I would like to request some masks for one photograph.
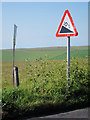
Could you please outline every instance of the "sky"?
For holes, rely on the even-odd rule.
[[[61,20],[66,9],[68,9],[72,17],[74,23],[78,32],[78,36],[70,37],[71,46],[83,46],[88,45],[88,2],[2,2],[2,49],[12,49],[13,47],[13,35],[14,25],[15,23],[18,27],[17,29],[16,44],[16,48],[33,48],[44,47],[67,46],[67,37],[56,37],[56,33],[59,26]],[[1,50],[1,45],[0,48]],[[1,31],[0,33],[1,35]]]
[[[89,0],[0,0],[3,2],[89,2]]]

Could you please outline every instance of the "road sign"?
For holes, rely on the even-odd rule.
[[[58,29],[56,35],[56,37],[66,37],[67,36],[68,37],[73,36],[77,36],[78,34],[78,33],[75,26],[71,16],[68,10],[66,10],[64,14]]]
[[[67,78],[68,82],[67,83],[67,87],[69,85],[70,77],[70,36],[77,36],[78,34],[78,33],[75,26],[71,16],[68,10],[66,10],[64,14],[58,29],[56,35],[56,37],[67,37]]]

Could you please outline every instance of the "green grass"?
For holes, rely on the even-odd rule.
[[[47,56],[47,59],[53,60],[53,59],[57,60],[64,59],[62,60],[66,59],[67,54],[67,50],[66,47],[53,47],[49,48],[40,48],[24,49],[17,49],[15,53],[15,60],[18,61],[22,61],[28,58],[31,60],[39,59],[40,58],[45,59]],[[73,57],[77,58],[76,57],[88,58],[88,47],[86,46],[80,47],[81,46],[77,47],[71,47],[71,58]],[[13,55],[12,57],[13,53],[12,50],[3,50],[2,53],[2,61],[12,61]]]
[[[8,66],[6,70],[3,74],[4,74],[3,81],[2,100],[2,108],[5,113],[6,113],[4,117],[6,118],[15,117],[21,116],[27,114],[28,112],[31,116],[36,114],[36,113],[40,115],[41,113],[44,114],[48,112],[49,112],[49,113],[53,111],[56,112],[56,110],[63,111],[70,109],[74,109],[82,107],[88,106],[88,82],[90,75],[90,71],[88,71],[88,62],[87,60],[78,58],[79,59],[72,59],[71,61],[70,74],[71,75],[69,85],[69,87],[67,92],[67,87],[66,68],[66,60],[32,60],[34,61],[28,60],[24,62],[26,63],[18,63],[19,67],[20,65],[22,69],[22,71],[19,71],[20,82],[20,86],[17,88],[13,88],[12,85],[12,75],[10,78],[10,74],[7,73],[11,72],[10,70],[11,66],[10,64],[6,65]],[[23,69],[22,67],[23,65]]]
[[[88,106],[88,84],[90,77],[90,72],[88,69],[88,64],[89,64],[87,59],[88,57],[88,47],[71,47],[71,54],[70,75],[70,79],[68,91],[67,90],[67,83],[66,68],[67,64],[66,59],[66,48],[64,47],[58,47],[54,48],[48,48],[28,49],[20,49],[16,50],[15,63],[16,67],[17,65],[19,69],[19,78],[20,86],[17,88],[13,88],[12,83],[12,51],[10,50],[4,50],[2,51],[3,55],[2,68],[2,107],[4,114],[3,113],[3,118],[8,119],[12,119],[16,118],[16,120],[18,116],[22,116],[28,114],[29,114],[31,118],[32,115],[37,115],[44,114],[52,112],[69,110],[71,109],[75,109]]]

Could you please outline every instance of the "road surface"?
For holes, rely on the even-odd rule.
[[[84,109],[80,109],[68,112],[62,113],[51,115],[39,117],[29,118],[24,120],[36,120],[44,118],[88,118],[89,114],[90,108],[86,108]]]

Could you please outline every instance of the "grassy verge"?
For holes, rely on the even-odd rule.
[[[29,114],[31,118],[34,114],[35,115],[45,114],[58,111],[63,111],[71,109],[74,109],[82,107],[88,106],[88,82],[90,75],[90,71],[88,71],[88,61],[84,59],[73,59],[71,60],[70,73],[70,79],[68,91],[67,88],[66,69],[66,61],[48,60],[38,60],[30,61],[28,60],[26,61],[24,69],[25,77],[25,79],[23,75],[23,79],[20,80],[20,86],[17,88],[3,87],[2,94],[2,108],[4,113],[3,115],[3,119],[7,120],[5,119],[17,118],[17,116],[21,116]],[[7,83],[9,82],[7,81],[6,81]]]

